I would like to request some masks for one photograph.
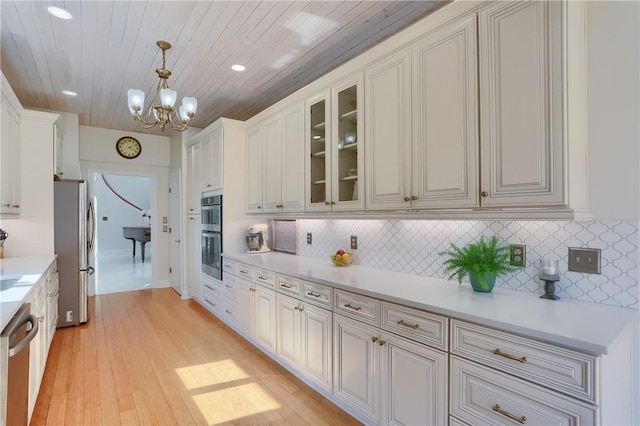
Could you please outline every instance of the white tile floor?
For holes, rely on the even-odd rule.
[[[145,254],[145,261],[143,264],[139,255],[134,259],[130,254],[124,255],[100,255],[96,256],[96,271],[95,275],[96,285],[96,294],[103,294],[146,289],[152,288],[152,257],[150,251]]]

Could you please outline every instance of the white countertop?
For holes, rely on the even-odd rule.
[[[248,254],[244,253],[223,253],[224,257],[287,275],[424,310],[492,327],[592,354],[606,354],[620,333],[640,317],[637,310],[606,305],[565,299],[555,301],[540,299],[538,294],[496,288],[490,293],[475,293],[467,282],[460,285],[455,281],[376,269],[354,265],[335,267],[327,256],[326,261],[279,253]]]
[[[20,277],[19,282],[9,289],[4,291],[0,291],[0,332],[7,324],[34,289],[36,284],[52,263],[57,256],[53,255],[11,257],[0,259],[0,277]]]

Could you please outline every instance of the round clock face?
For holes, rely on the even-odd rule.
[[[133,159],[139,156],[141,152],[141,146],[138,140],[130,136],[126,136],[119,139],[116,144],[116,149],[119,155],[127,159]]]

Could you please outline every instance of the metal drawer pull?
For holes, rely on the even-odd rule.
[[[496,349],[491,352],[496,355],[497,355],[513,360],[517,361],[521,363],[525,363],[528,359],[526,357],[522,357],[518,358],[518,357],[502,352],[500,349]]]
[[[250,288],[250,291],[254,292],[258,291],[254,288]]]
[[[398,322],[397,320],[397,324],[413,329],[417,329],[419,328],[419,324],[412,324],[408,323],[403,320],[399,320]]]
[[[353,306],[349,303],[348,303],[343,306],[346,308],[351,309],[355,311],[359,311],[363,308],[357,306]]]
[[[372,337],[371,340],[374,344],[378,339],[377,337]]]
[[[213,291],[216,291],[216,289],[207,284],[205,284],[205,288],[207,288]]]
[[[517,417],[501,409],[499,405],[495,404],[492,408],[492,410],[497,412],[507,417],[520,423],[520,424],[524,424],[527,420],[526,416]]]
[[[224,267],[227,268],[232,268],[232,265],[230,264],[224,264]]]
[[[288,289],[292,288],[292,285],[290,285],[285,283],[281,283],[280,286]]]
[[[382,340],[380,340],[379,343],[380,347],[381,346],[385,345],[386,341]]]
[[[317,294],[310,291],[306,293],[308,294],[306,295],[311,296],[316,298],[320,298],[321,296],[321,294]]]
[[[43,315],[42,315],[37,318],[40,323],[41,321],[41,324],[44,320],[45,316]]]
[[[258,279],[265,280],[269,279],[268,278],[268,277],[261,275],[260,276],[259,274]]]
[[[225,308],[225,312],[228,314],[232,314],[232,312],[230,310],[226,309]]]
[[[205,298],[205,301],[211,305],[215,307],[217,306],[216,304],[212,302]]]
[[[299,306],[297,306],[293,308],[295,309],[293,310],[297,310],[301,312],[305,309]]]
[[[228,288],[232,288],[232,286],[227,284],[225,284],[225,287]]]
[[[248,274],[250,272],[246,270],[240,270],[239,272],[244,274]]]

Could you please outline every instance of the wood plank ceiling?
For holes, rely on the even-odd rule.
[[[445,1],[56,1],[0,1],[1,26],[1,68],[24,107],[78,113],[80,124],[126,131],[142,131],[159,134],[159,128],[143,131],[130,117],[126,103],[126,89],[135,88],[145,90],[148,105],[155,93],[158,80],[154,69],[161,67],[161,51],[156,45],[157,40],[168,40],[173,46],[166,54],[166,68],[172,70],[169,86],[178,92],[178,97],[193,96],[198,99],[198,112],[191,125],[204,128],[219,117],[245,120],[440,7]],[[72,20],[62,20],[49,15],[47,6],[63,7],[73,15]],[[248,67],[244,73],[233,72],[229,66],[239,63]],[[62,90],[78,92],[78,97],[64,96]]]

